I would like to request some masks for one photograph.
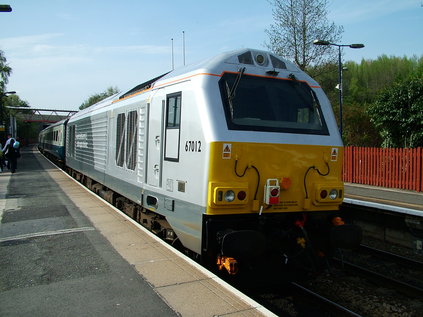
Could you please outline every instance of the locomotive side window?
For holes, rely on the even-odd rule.
[[[136,165],[137,143],[138,118],[137,111],[132,111],[128,113],[127,123],[126,152],[126,165],[128,169],[135,170]]]
[[[167,98],[166,128],[179,128],[180,124],[181,99],[181,94],[179,93],[177,94],[169,95]]]
[[[328,130],[317,97],[307,83],[301,81],[275,78],[267,78],[245,75],[241,72],[237,74],[229,73],[224,74],[219,82],[228,128],[232,130],[242,130],[265,131],[293,133],[328,135]]]
[[[165,160],[174,161],[178,161],[179,159],[180,130],[181,106],[181,92],[167,95],[166,110],[166,119],[165,152]]]
[[[122,113],[117,116],[116,138],[116,162],[117,166],[123,167],[124,162],[125,136],[125,115],[126,114]]]

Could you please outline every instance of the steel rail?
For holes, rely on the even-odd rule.
[[[399,292],[409,297],[419,299],[423,298],[423,288],[413,285],[407,283],[390,277],[379,273],[367,268],[351,263],[347,261],[336,258],[332,259],[341,265],[346,270],[360,274],[362,277],[372,281],[378,285],[389,288],[390,289],[394,289]]]
[[[291,282],[290,284],[294,292],[298,293],[302,296],[307,297],[312,301],[316,301],[322,306],[330,312],[334,313],[338,316],[344,316],[361,317],[361,315],[323,296],[295,282]]]
[[[400,263],[408,267],[414,268],[418,267],[416,268],[423,270],[423,262],[413,259],[400,255],[387,251],[379,249],[366,245],[361,244],[359,250],[362,250],[371,254],[377,254],[377,256],[379,256],[389,260],[393,260],[397,263]]]

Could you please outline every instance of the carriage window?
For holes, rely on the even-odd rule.
[[[136,165],[137,143],[137,132],[138,128],[137,111],[132,111],[128,113],[127,123],[127,127],[126,150],[126,165],[128,169],[135,170]]]
[[[119,166],[123,167],[124,161],[124,157],[125,137],[125,113],[120,113],[117,118],[116,139],[116,164]]]

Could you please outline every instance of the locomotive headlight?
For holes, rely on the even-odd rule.
[[[341,183],[335,183],[331,184],[322,184],[317,186],[315,190],[314,200],[313,203],[317,206],[325,204],[332,205],[339,204],[342,202],[343,194],[343,184]]]
[[[263,55],[259,54],[257,55],[256,56],[256,60],[258,64],[262,65],[264,63],[265,59]]]
[[[226,191],[224,195],[224,199],[226,202],[230,202],[234,201],[235,197],[235,195],[234,191],[230,190],[229,190],[227,191]]]
[[[239,208],[249,204],[249,200],[248,183],[236,182],[238,183],[210,183],[209,206],[215,208],[213,207],[226,208]]]
[[[254,58],[256,63],[258,64],[256,65],[263,66],[267,66],[268,64],[268,60],[266,56],[267,55],[264,55],[260,53],[256,53],[255,55],[254,53]]]
[[[336,189],[332,189],[329,193],[329,198],[332,200],[336,200],[334,199],[338,198],[338,191]]]

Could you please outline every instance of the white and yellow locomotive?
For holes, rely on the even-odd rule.
[[[329,102],[318,84],[294,65],[268,52],[249,49],[244,49],[219,55],[207,61],[170,72],[138,86],[126,93],[115,95],[73,116],[67,123],[66,164],[75,176],[144,225],[173,243],[177,241],[209,263],[217,263],[220,269],[225,268],[234,275],[244,263],[254,262],[267,254],[281,254],[280,261],[288,262],[303,250],[330,253],[330,248],[338,246],[344,247],[356,245],[360,238],[360,230],[350,225],[343,225],[336,216],[343,197],[343,184],[341,180],[343,146]]]

